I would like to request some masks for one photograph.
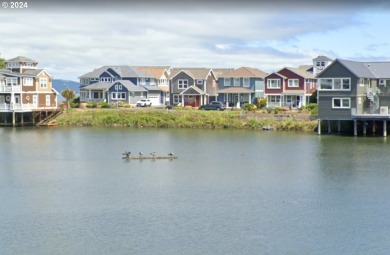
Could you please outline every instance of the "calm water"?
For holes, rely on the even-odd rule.
[[[390,254],[390,191],[389,142],[384,138],[362,138],[254,131],[150,129],[41,128],[14,129],[0,128],[0,254],[5,255],[120,254],[358,254]],[[172,151],[179,156],[178,160],[157,160],[129,161],[121,159],[121,153],[126,150],[148,154],[154,150],[161,155]]]

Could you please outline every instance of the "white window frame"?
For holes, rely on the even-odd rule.
[[[178,82],[178,89],[184,89],[188,88],[188,79],[179,79]]]
[[[18,78],[16,77],[10,77],[6,78],[6,85],[9,86],[17,86],[18,84]]]
[[[280,79],[268,79],[267,82],[267,89],[279,89],[281,88]],[[271,81],[276,81],[277,83],[276,85],[278,86],[273,86],[275,85],[271,83]]]
[[[299,79],[288,79],[288,87],[293,88],[298,88],[299,86]]]
[[[351,99],[346,97],[342,98],[344,97],[334,97],[336,98],[332,98],[332,109],[350,109],[351,107]],[[335,104],[335,100],[340,100],[340,104],[339,106]],[[344,103],[348,102],[347,103],[347,104]]]
[[[224,86],[231,86],[231,79],[229,78],[224,78]]]
[[[273,103],[280,103],[281,101],[281,96],[279,95],[268,95],[268,99],[267,97],[268,102]]]
[[[26,77],[24,78],[23,79],[23,85],[26,86],[32,86],[33,84],[33,78]]]
[[[48,88],[47,83],[47,78],[40,78],[40,87],[41,89],[45,89]]]
[[[182,101],[182,95],[178,94],[174,94],[173,97],[173,103],[176,104],[183,102]]]
[[[234,86],[240,86],[240,78],[234,78],[233,80]]]
[[[111,77],[101,77],[100,80],[102,82],[111,82]]]
[[[46,95],[45,100],[46,106],[50,106],[51,104],[51,96],[50,95]]]
[[[319,90],[336,91],[350,91],[351,89],[351,78],[345,77],[342,77],[338,78],[324,78],[318,79],[318,84]],[[325,80],[331,81],[330,86],[332,87],[330,88],[323,88],[322,85],[322,81]],[[348,81],[348,88],[344,88],[345,83],[343,82]],[[337,85],[340,84],[339,86]]]
[[[204,81],[203,83],[203,80],[197,80],[197,84],[199,85],[203,85]]]
[[[243,87],[250,87],[250,78],[243,78]]]

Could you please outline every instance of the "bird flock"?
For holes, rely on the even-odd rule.
[[[122,155],[129,158],[131,156],[131,152],[129,151],[124,151],[126,152],[122,153]],[[152,152],[148,155],[151,156],[153,158],[155,158],[157,156],[156,152]],[[139,152],[138,155],[139,157],[143,157],[144,155],[144,153],[143,152]],[[171,152],[169,153],[168,154],[169,157],[173,157],[174,155],[175,154]]]

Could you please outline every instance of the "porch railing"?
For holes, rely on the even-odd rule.
[[[0,92],[20,92],[21,90],[21,86],[19,85],[15,86],[0,86]]]

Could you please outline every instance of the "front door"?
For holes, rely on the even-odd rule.
[[[46,95],[46,106],[50,106],[50,95]]]
[[[33,99],[32,103],[34,108],[37,108],[38,104],[38,96],[37,95],[33,95],[32,101]]]
[[[0,95],[0,104],[4,104],[5,102],[5,96],[4,95]]]

